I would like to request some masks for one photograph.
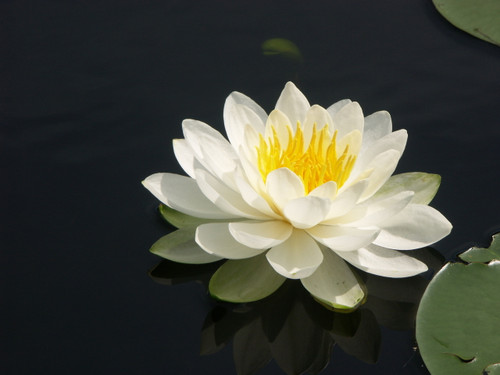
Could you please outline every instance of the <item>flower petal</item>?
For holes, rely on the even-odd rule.
[[[194,162],[195,158],[194,153],[189,144],[185,139],[173,139],[173,147],[174,153],[179,164],[183,169],[190,177],[194,178]]]
[[[234,182],[232,178],[239,164],[239,158],[235,150],[227,140],[217,131],[208,125],[200,121],[187,119],[183,121],[183,132],[186,139],[192,149],[197,160],[209,171],[223,181],[230,187],[234,188]]]
[[[267,218],[267,216],[247,204],[243,199],[240,194],[226,186],[205,170],[199,169],[195,169],[196,181],[200,189],[206,197],[222,210],[230,213],[236,216],[255,219]]]
[[[188,177],[169,173],[156,173],[146,178],[142,183],[153,195],[163,203],[172,208],[188,215],[203,218],[218,219],[231,218],[238,217],[234,215],[221,210],[203,195],[197,184],[196,180]]]
[[[351,210],[356,204],[360,198],[362,194],[368,185],[368,181],[362,180],[348,187],[340,193],[337,196],[332,202],[330,209],[330,211],[327,216],[327,220],[324,221],[323,224],[337,224],[336,218],[341,217],[351,211]]]
[[[297,87],[291,82],[287,82],[278,100],[275,108],[285,113],[290,120],[292,128],[295,130],[297,122],[303,123],[306,115],[307,110],[311,107],[307,99]]]
[[[304,147],[306,150],[308,146],[312,137],[314,127],[318,130],[322,129],[326,125],[333,126],[333,121],[330,115],[327,110],[322,107],[318,105],[313,105],[308,109],[304,123],[302,127],[304,135]]]
[[[227,135],[229,140],[235,149],[237,150],[240,145],[245,142],[244,134],[245,126],[250,126],[259,133],[263,133],[266,116],[263,118],[247,105],[237,103],[233,92],[226,100],[224,108],[224,122]],[[262,112],[264,111],[259,107]]]
[[[265,250],[251,248],[242,244],[234,239],[229,230],[228,223],[209,223],[198,226],[196,229],[195,239],[199,246],[208,253],[224,258],[231,259],[242,259],[255,256],[263,252]]]
[[[406,208],[397,215],[390,219],[385,221],[381,226],[381,233],[374,242],[374,244],[392,249],[407,250],[415,249],[425,247],[438,241],[450,233],[452,226],[448,220],[438,211],[431,207],[425,205],[415,204],[409,204]]]
[[[177,230],[162,237],[152,245],[150,251],[157,255],[175,262],[190,264],[201,264],[214,262],[223,259],[217,256],[212,255],[203,250],[195,241],[195,227],[190,227]]]
[[[266,124],[264,137],[267,139],[274,139],[274,133],[276,133],[281,149],[285,149],[288,145],[289,139],[289,129],[296,127],[291,125],[292,121],[288,118],[286,114],[279,110],[275,108],[270,114]]]
[[[321,263],[323,259],[323,255],[317,243],[302,230],[294,230],[291,236],[284,242],[274,247],[266,253],[267,259],[276,272],[288,278],[297,279],[310,276],[317,268]]]
[[[330,209],[331,201],[329,198],[322,198],[314,196],[307,196],[288,201],[285,205],[283,211],[284,216],[297,228],[303,229],[312,227],[323,221]]]
[[[340,109],[341,109],[348,104],[352,103],[353,102],[349,99],[343,99],[333,104],[327,108],[327,110],[329,113],[332,118]]]
[[[332,115],[334,127],[338,132],[337,138],[340,139],[352,131],[358,130],[362,135],[364,126],[364,118],[362,110],[358,102],[351,102],[342,107],[339,111]]]
[[[430,203],[437,192],[441,181],[441,176],[434,174],[419,172],[411,172],[391,176],[387,182],[382,186],[372,198],[378,199],[381,197],[407,190],[415,193],[411,201],[411,203],[428,205]]]
[[[356,277],[346,263],[332,251],[328,249],[324,249],[323,253],[324,257],[323,262],[311,276],[301,279],[303,286],[316,298],[328,305],[334,308],[345,309],[353,309],[363,301],[365,295]]]
[[[286,203],[291,200],[304,196],[305,192],[304,186],[301,180],[297,175],[287,168],[279,168],[269,173],[266,180],[266,188],[267,192],[278,208],[282,211]]]
[[[376,229],[361,229],[350,227],[319,225],[314,227],[307,230],[307,233],[311,235],[316,240],[327,247],[335,251],[349,251],[356,250],[369,244],[376,238],[380,230]]]
[[[276,273],[267,261],[263,254],[249,259],[235,260],[228,260],[215,272],[210,281],[209,288],[211,295],[218,299],[236,303],[242,303],[255,301],[267,297],[279,288],[286,279],[282,276]]]
[[[328,198],[332,200],[335,198],[337,191],[337,184],[333,181],[329,181],[317,187],[308,194],[308,196],[312,196],[324,198]]]
[[[242,197],[248,205],[256,209],[262,213],[270,218],[280,219],[282,217],[275,213],[272,209],[269,204],[262,196],[258,194],[252,186],[246,181],[242,178],[237,178],[236,181],[239,191]]]
[[[366,117],[365,118],[363,137],[362,150],[367,149],[372,144],[379,139],[391,133],[392,131],[392,121],[389,112],[385,111],[378,111]]]
[[[401,153],[395,150],[388,150],[378,155],[366,165],[366,170],[372,170],[372,173],[365,179],[368,181],[368,185],[364,191],[360,199],[361,201],[370,198],[390,177],[394,171],[401,156]]]
[[[268,249],[281,243],[288,239],[292,233],[292,227],[289,223],[282,221],[258,221],[256,222],[234,222],[229,224],[229,230],[232,236],[239,242],[249,247],[257,249]]]
[[[380,276],[397,278],[413,276],[426,271],[427,267],[423,262],[394,250],[390,250],[379,246],[372,245],[350,252],[338,252],[337,254],[345,260],[363,271]]]

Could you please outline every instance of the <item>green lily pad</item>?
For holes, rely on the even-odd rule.
[[[500,46],[500,1],[496,0],[433,0],[434,5],[441,15],[458,28],[476,37],[496,45]]]
[[[240,303],[257,301],[270,295],[278,289],[282,285],[286,278],[275,272],[267,260],[264,253],[255,257],[238,260],[228,260],[215,272],[210,281],[209,286],[210,294],[215,298],[230,302]]]
[[[301,62],[303,59],[300,50],[295,43],[287,39],[281,38],[274,38],[266,40],[262,44],[262,51],[264,55],[280,55],[287,58]]]
[[[465,252],[459,255],[460,259],[467,262],[481,262],[485,263],[494,260],[500,260],[500,233],[496,233],[498,234],[493,235],[491,244],[489,248],[485,248],[473,247]]]
[[[475,375],[487,370],[493,373],[498,370],[493,365],[500,363],[500,261],[494,261],[488,264],[478,263],[467,264],[455,263],[448,263],[434,278],[430,283],[423,297],[417,314],[416,335],[422,357],[429,370],[433,375],[447,374]]]

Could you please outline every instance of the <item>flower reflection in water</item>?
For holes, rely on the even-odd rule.
[[[232,341],[235,367],[238,374],[254,374],[273,359],[286,374],[318,374],[329,364],[334,347],[338,346],[346,353],[366,363],[377,363],[381,342],[381,332],[380,325],[395,330],[413,330],[418,304],[429,280],[421,275],[403,279],[389,279],[369,274],[361,274],[369,292],[367,301],[363,306],[350,313],[341,313],[330,310],[317,303],[296,280],[287,280],[277,292],[262,300],[250,303],[238,304],[218,302],[206,316],[201,335],[201,355],[207,355],[216,353]],[[168,285],[197,281],[207,286],[212,274],[219,268],[220,263],[197,265],[186,265],[164,260],[149,273],[156,282]],[[414,251],[412,255],[422,261],[431,269],[437,270],[443,265],[443,258],[431,248]]]

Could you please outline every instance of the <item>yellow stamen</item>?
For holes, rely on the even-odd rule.
[[[276,169],[286,167],[295,173],[304,183],[306,194],[328,181],[335,181],[338,189],[347,181],[356,159],[356,154],[350,152],[349,144],[337,155],[337,130],[332,135],[327,124],[320,131],[314,126],[309,144],[305,150],[304,133],[299,123],[297,129],[294,135],[291,127],[287,125],[288,139],[288,144],[286,148],[282,148],[275,127],[271,126],[271,133],[266,140],[261,133],[258,146],[256,146],[257,156],[257,165],[264,182],[270,172]]]

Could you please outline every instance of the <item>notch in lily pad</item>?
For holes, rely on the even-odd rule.
[[[500,260],[500,233],[498,233],[494,235],[493,234],[491,243],[488,248],[474,247],[459,255],[460,259],[466,262],[472,263],[473,262],[487,263],[493,260]]]

